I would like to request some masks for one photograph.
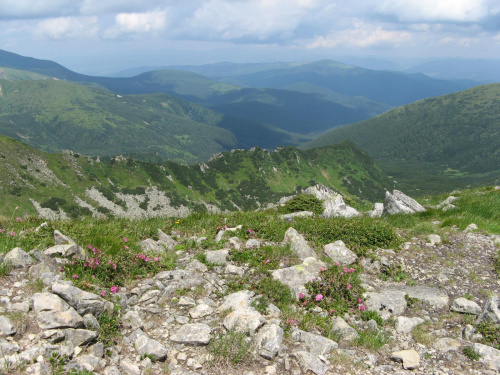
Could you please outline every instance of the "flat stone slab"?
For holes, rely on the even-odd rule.
[[[479,315],[481,313],[481,309],[479,305],[473,301],[471,301],[465,298],[458,298],[453,301],[451,306],[450,309],[452,311],[469,314]]]
[[[114,304],[93,293],[84,291],[76,287],[71,282],[63,281],[52,284],[52,292],[64,299],[68,304],[75,308],[80,315],[84,315],[90,313],[96,316],[99,316],[106,311],[109,313],[113,311]]]
[[[425,323],[424,319],[423,319],[419,317],[415,317],[411,318],[403,316],[400,316],[396,318],[395,326],[396,332],[401,333],[409,333],[420,324]]]
[[[339,263],[343,266],[351,265],[351,264],[355,263],[358,257],[355,253],[348,249],[343,241],[339,240],[332,243],[328,244],[324,246],[324,251],[327,256],[331,258],[334,263]]]
[[[303,293],[305,295],[309,295],[304,285],[304,284],[318,277],[320,273],[320,269],[324,269],[327,267],[325,263],[313,257],[310,257],[303,260],[303,263],[295,266],[280,269],[272,271],[272,276],[283,283],[290,287],[293,296],[297,299],[299,298],[299,293]]]
[[[256,293],[246,290],[236,292],[226,296],[223,302],[217,309],[218,313],[226,310],[230,310],[234,311],[240,309],[245,309],[251,307],[251,299]]]
[[[391,359],[397,362],[399,362],[403,364],[403,368],[409,370],[414,369],[419,367],[420,355],[419,357],[419,353],[412,349],[410,350],[404,350],[396,352],[391,353]]]
[[[297,360],[304,373],[308,371],[312,371],[315,375],[325,375],[330,367],[323,362],[316,356],[306,351],[298,351],[292,354]]]
[[[211,338],[211,330],[208,325],[199,323],[193,324],[186,324],[182,326],[174,333],[170,337],[171,342],[179,343],[197,346],[206,345],[210,342]]]
[[[137,352],[141,355],[149,355],[153,356],[155,360],[161,361],[166,359],[168,352],[166,348],[162,344],[155,340],[150,338],[146,333],[139,329],[132,333],[129,337],[130,341],[134,343],[134,346]]]

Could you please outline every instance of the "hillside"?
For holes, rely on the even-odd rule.
[[[500,84],[491,84],[473,88],[462,92],[424,100],[397,108],[371,119],[334,130],[305,145],[305,148],[322,146],[346,140],[350,140],[366,151],[381,167],[387,173],[392,176],[407,188],[420,189],[425,192],[441,191],[458,186],[500,182]]]
[[[184,216],[193,208],[204,210],[217,208],[222,210],[255,209],[269,203],[276,203],[280,198],[317,183],[332,187],[360,202],[364,200],[374,201],[383,199],[385,189],[392,188],[391,181],[376,167],[371,159],[354,145],[347,143],[305,151],[289,147],[272,153],[259,149],[251,151],[240,150],[216,155],[210,162],[190,166],[177,164],[171,161],[160,164],[149,164],[122,157],[100,162],[69,152],[58,154],[45,154],[8,137],[0,137],[0,216],[8,217],[19,207],[18,213],[36,213],[30,197],[41,204],[41,208],[63,209],[70,217],[92,212],[113,213],[118,216],[142,217],[147,216]]]
[[[52,80],[22,81],[11,81],[0,80],[1,93],[0,100],[0,133],[19,139],[36,148],[50,152],[57,152],[63,149],[69,149],[82,154],[92,156],[119,155],[123,153],[146,154],[158,154],[160,158],[193,162],[206,159],[215,152],[223,151],[239,146],[232,133],[215,125],[223,120],[222,116],[206,109],[165,94],[145,96],[121,96],[108,92],[68,82]]]

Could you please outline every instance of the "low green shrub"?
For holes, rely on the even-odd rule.
[[[324,210],[323,201],[319,199],[313,194],[301,194],[296,196],[288,201],[280,208],[280,212],[285,213],[291,213],[303,211],[309,211],[313,212],[318,215],[322,214]]]

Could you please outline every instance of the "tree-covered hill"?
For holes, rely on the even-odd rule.
[[[476,87],[465,91],[434,98],[430,98],[397,108],[371,119],[334,130],[305,145],[306,148],[322,146],[346,140],[350,140],[366,151],[381,167],[387,173],[394,176],[401,183],[407,183],[411,187],[428,191],[441,191],[455,184],[499,183],[500,179],[500,84],[491,84]]]

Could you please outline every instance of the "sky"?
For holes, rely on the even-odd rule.
[[[196,65],[225,61],[242,62],[310,61],[328,58],[344,62],[350,58],[373,58],[409,64],[422,59],[461,58],[500,58],[500,1],[496,0],[0,0],[0,49],[36,58],[52,60],[78,72],[90,74],[104,74],[141,66]]]

